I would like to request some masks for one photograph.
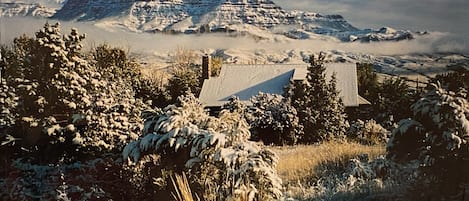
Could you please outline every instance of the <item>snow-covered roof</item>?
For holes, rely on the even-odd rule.
[[[245,103],[250,104],[250,98],[256,95],[260,92],[275,94],[283,94],[285,87],[289,84],[290,80],[302,80],[306,79],[307,69],[307,64],[295,64],[291,65],[281,64],[275,64],[271,65],[223,65],[219,77],[213,77],[205,80],[200,94],[199,99],[207,106],[212,107],[221,106],[228,101],[231,96],[236,96]],[[337,81],[337,86],[344,101],[345,106],[359,106],[359,100],[357,82],[357,76],[355,64],[349,64],[333,63],[331,64],[326,64],[326,71],[329,78],[333,71],[336,73]]]
[[[345,106],[349,107],[350,106],[357,106],[360,104],[358,92],[358,84],[357,77],[356,64],[352,63],[327,63],[326,66],[326,74],[330,77],[335,71],[337,82],[337,86],[336,86],[339,91],[342,98]]]

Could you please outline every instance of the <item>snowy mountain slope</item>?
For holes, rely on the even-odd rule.
[[[54,15],[56,11],[57,8],[53,8],[47,7],[39,3],[16,2],[0,2],[0,17],[26,16],[48,17],[50,17]]]
[[[284,36],[295,39],[313,39],[317,38],[326,39],[332,37],[344,42],[362,41],[360,42],[413,39],[415,34],[409,31],[397,31],[390,28],[383,28],[378,30],[366,29],[359,29],[350,24],[341,15],[323,15],[316,13],[300,11],[288,11],[283,9],[270,0],[159,0],[153,1],[131,0],[68,0],[52,17],[61,20],[94,21],[98,26],[109,28],[122,28],[136,32],[196,33],[215,32],[240,33],[249,33],[253,30],[260,29],[266,32]]]
[[[432,78],[439,74],[446,73],[458,68],[465,68],[469,69],[467,63],[469,63],[469,55],[456,53],[426,53],[398,55],[373,55],[365,53],[350,52],[335,50],[324,51],[327,62],[349,63],[353,64],[358,63],[369,63],[373,64],[375,71],[384,76],[392,76],[405,78],[412,87],[419,81],[421,87]],[[310,55],[319,53],[309,49],[286,49],[282,50],[266,49],[213,49],[209,50],[203,50],[196,52],[200,57],[206,53],[214,57],[218,57],[223,59],[224,63],[231,64],[301,64],[308,60]],[[158,52],[152,54],[140,55],[140,59],[146,63],[156,64],[160,68],[170,64],[169,60],[171,53]]]

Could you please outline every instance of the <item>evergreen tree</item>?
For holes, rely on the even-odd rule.
[[[289,90],[290,97],[292,98],[292,105],[297,109],[299,120],[303,130],[303,143],[309,143],[332,139],[339,136],[344,136],[346,124],[344,110],[345,108],[341,99],[339,96],[339,92],[336,88],[336,78],[333,74],[330,81],[327,81],[326,77],[324,61],[325,56],[321,54],[316,58],[312,55],[310,61],[310,66],[308,67],[307,80],[303,82],[295,83]]]
[[[412,104],[418,96],[418,94],[413,92],[408,85],[404,79],[400,78],[387,78],[380,84],[378,96],[373,103],[373,108],[377,114],[377,119],[382,120],[387,118],[392,115],[396,119],[402,119],[410,117],[412,113],[410,108]]]
[[[194,51],[182,48],[178,48],[175,53],[171,58],[172,62],[171,71],[172,77],[168,81],[166,88],[169,94],[171,101],[169,101],[173,104],[177,102],[179,96],[185,95],[188,91],[196,95],[198,95],[202,87],[200,83],[201,74],[202,70],[201,65],[196,64],[196,60],[198,57]]]
[[[369,100],[375,100],[377,97],[378,89],[379,85],[378,78],[377,74],[373,71],[373,65],[369,63],[357,63],[357,71],[358,89],[358,93],[366,99]]]

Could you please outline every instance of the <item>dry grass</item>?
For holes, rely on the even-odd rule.
[[[197,200],[198,201],[200,200],[196,194],[195,197],[197,198],[194,198],[186,176],[183,172],[182,176],[175,174],[173,178],[172,176],[171,179],[175,192],[172,193],[173,197],[176,201],[193,201]]]
[[[314,178],[321,177],[325,170],[336,169],[340,169],[346,166],[349,160],[359,155],[366,154],[372,159],[384,154],[385,150],[385,145],[377,145],[369,146],[353,143],[327,142],[319,145],[301,145],[286,147],[274,147],[273,151],[277,153],[279,157],[279,162],[277,169],[279,175],[285,184],[289,184],[301,182]]]

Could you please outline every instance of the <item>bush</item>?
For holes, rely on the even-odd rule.
[[[189,66],[191,67],[173,69],[172,76],[168,81],[166,88],[168,91],[171,98],[171,103],[175,103],[178,97],[185,94],[185,93],[190,92],[195,94],[199,94],[201,89],[200,82],[201,71],[199,66]]]
[[[393,114],[395,119],[401,119],[410,117],[412,114],[410,107],[415,100],[418,94],[414,94],[413,92],[407,84],[406,81],[401,78],[387,78],[381,84],[379,90],[378,99],[373,105],[375,111],[379,111],[381,119]]]
[[[464,160],[469,160],[469,145],[467,140],[469,136],[469,103],[463,98],[459,97],[454,93],[443,89],[435,84],[431,84],[429,90],[422,98],[412,105],[413,117],[409,119],[402,120],[394,131],[387,147],[388,152],[387,157],[393,160],[401,162],[406,162],[414,160],[418,160],[421,164],[422,169],[426,174],[425,180],[427,184],[434,183],[422,194],[429,197],[434,196],[441,196],[440,198],[459,193],[461,184],[468,181],[465,170],[469,167],[464,166]]]
[[[122,161],[119,156],[124,145],[137,138],[143,127],[139,114],[141,110],[147,108],[140,100],[136,99],[132,85],[128,81],[132,75],[124,73],[109,73],[104,69],[111,70],[116,67],[95,67],[95,61],[80,53],[81,43],[85,37],[74,28],[69,35],[61,35],[59,24],[45,24],[43,28],[37,32],[35,38],[24,36],[15,39],[12,48],[2,48],[2,53],[5,57],[2,63],[8,73],[1,79],[2,94],[2,110],[8,117],[0,129],[2,169],[0,181],[1,194],[8,192],[7,198],[14,200],[44,199],[49,200],[116,198],[114,197],[129,198],[122,190],[133,189],[123,176],[127,170],[122,169]],[[108,62],[117,64],[122,57],[112,57]]]
[[[155,80],[143,75],[141,71],[141,66],[136,62],[132,60],[124,50],[104,44],[95,48],[92,52],[92,62],[99,72],[101,72],[103,77],[105,77],[111,80],[118,79],[123,79],[124,82],[129,83],[134,93],[134,97],[145,102],[149,102],[151,106],[166,106],[168,103],[168,99],[165,89]]]
[[[379,124],[375,123],[377,122],[373,120],[361,121],[363,120],[358,120],[352,123],[347,131],[347,137],[350,139],[366,145],[384,144],[387,142],[390,132],[385,129]]]
[[[253,110],[251,113],[252,118],[250,120],[251,127],[256,131],[257,138],[267,144],[273,143],[279,145],[287,144],[291,145],[296,143],[298,138],[296,134],[299,128],[299,120],[297,116],[296,109],[292,106],[290,104],[289,100],[279,95],[275,95],[260,93],[251,99],[253,106]]]
[[[443,74],[439,74],[429,82],[435,83],[440,82],[441,86],[450,91],[459,92],[461,92],[458,94],[465,94],[462,96],[466,96],[466,99],[469,100],[469,97],[467,93],[469,90],[469,71],[464,71],[458,72],[454,72]]]
[[[160,111],[148,111],[143,113],[145,124],[142,137],[126,146],[123,152],[124,158],[130,161],[136,162],[149,153],[156,153],[160,159],[154,168],[159,169],[160,174],[155,176],[158,183],[169,183],[161,172],[173,171],[179,174],[183,171],[188,172],[192,187],[201,198],[208,199],[225,200],[246,197],[250,200],[271,200],[278,199],[282,196],[281,189],[281,181],[278,177],[275,170],[277,159],[275,154],[262,146],[248,140],[250,133],[246,122],[240,114],[222,111],[219,118],[210,117],[204,110],[202,106],[192,94],[180,98],[180,106],[171,105]]]

